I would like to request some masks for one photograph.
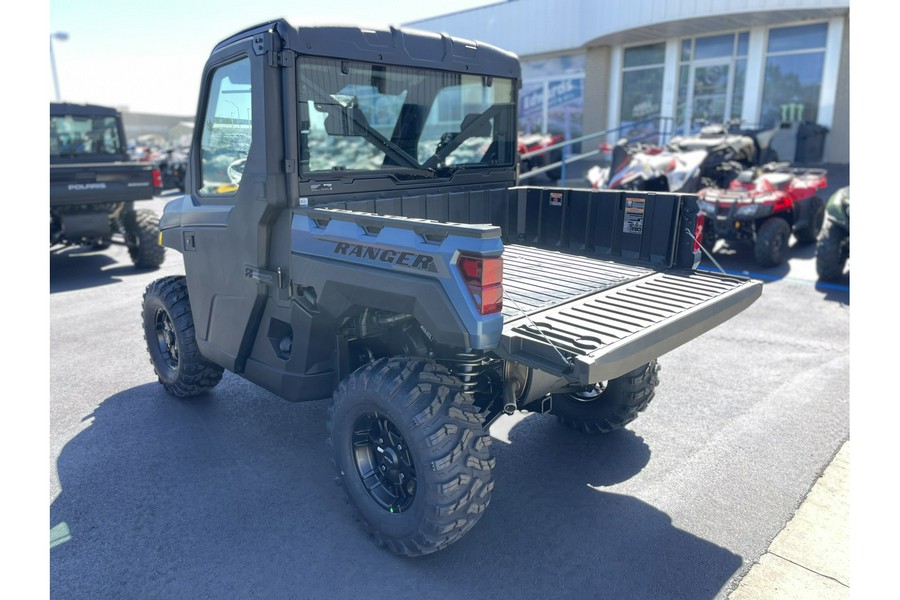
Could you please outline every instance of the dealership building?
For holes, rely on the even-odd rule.
[[[740,119],[744,129],[779,129],[779,158],[809,162],[849,163],[849,0],[570,0],[512,0],[408,23],[403,26],[485,42],[516,53],[521,60],[523,82],[518,103],[521,131],[560,133],[571,139],[606,130],[610,139],[651,123],[672,132],[695,131],[699,123]]]

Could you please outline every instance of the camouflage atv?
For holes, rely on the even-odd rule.
[[[817,272],[819,280],[833,280],[840,279],[849,256],[850,243],[849,204],[849,186],[840,189],[831,196],[826,207],[827,219],[817,240],[816,257],[816,264]]]

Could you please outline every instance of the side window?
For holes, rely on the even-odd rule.
[[[232,194],[238,190],[252,139],[252,98],[250,80],[250,60],[244,58],[217,68],[213,73],[210,90],[205,111],[201,139],[201,186],[199,191],[202,196],[219,196]]]

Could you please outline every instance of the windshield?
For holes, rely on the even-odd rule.
[[[65,116],[50,116],[50,157],[73,157],[89,154],[93,155],[100,154],[113,155],[122,154],[122,146],[119,136],[118,123],[116,118],[112,116]]]
[[[515,101],[513,80],[501,78],[318,58],[304,58],[299,61],[301,121],[301,170],[307,172],[373,171],[436,173],[448,169],[515,164]]]

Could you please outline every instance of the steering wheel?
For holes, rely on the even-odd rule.
[[[227,175],[231,183],[239,186],[247,158],[238,158],[230,163],[227,168]]]

